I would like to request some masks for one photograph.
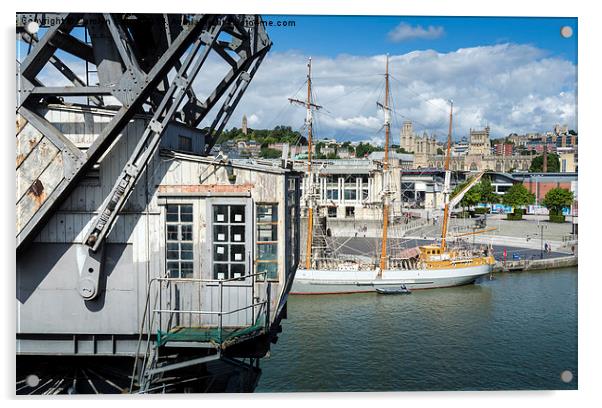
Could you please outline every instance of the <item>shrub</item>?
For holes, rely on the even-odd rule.
[[[559,223],[564,223],[565,221],[565,216],[561,214],[551,214],[551,212],[549,216],[549,220],[550,222]]]
[[[513,213],[508,213],[507,216],[507,220],[522,220],[522,218],[524,210],[522,209],[515,208]]]

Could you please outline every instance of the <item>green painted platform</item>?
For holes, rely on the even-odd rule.
[[[200,342],[220,344],[227,340],[232,340],[237,338],[254,334],[262,331],[265,326],[264,319],[260,317],[254,325],[245,327],[230,328],[232,327],[223,328],[221,332],[218,327],[187,327],[177,326],[168,331],[163,331],[159,330],[157,333],[157,345],[162,346],[169,342]]]

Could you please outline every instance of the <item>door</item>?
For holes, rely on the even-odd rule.
[[[165,205],[166,271],[168,277],[174,280],[162,283],[161,303],[163,309],[177,311],[167,316],[161,316],[167,318],[167,327],[171,328],[180,326],[189,327],[198,325],[198,315],[190,312],[197,310],[200,306],[198,293],[199,283],[182,281],[178,279],[199,278],[199,273],[194,264],[194,244],[196,240],[195,233],[194,206],[193,202],[176,202]]]
[[[223,316],[222,326],[227,327],[246,327],[252,325],[253,310],[249,307],[253,301],[253,278],[248,276],[252,273],[253,227],[253,221],[252,202],[250,198],[225,198],[206,198],[207,213],[206,220],[206,235],[205,248],[206,260],[202,269],[202,278],[216,280],[224,280],[223,289],[216,281],[204,287],[201,302],[202,310],[223,311]],[[204,316],[203,323],[211,325],[219,325],[219,318],[216,314],[212,316]]]

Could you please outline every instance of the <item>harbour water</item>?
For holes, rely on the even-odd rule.
[[[288,319],[283,322],[283,330],[269,357],[261,361],[262,374],[255,392],[463,390],[577,389],[577,267],[546,271],[494,275],[493,280],[485,279],[474,285],[443,289],[416,291],[409,295],[388,296],[373,294],[303,296],[289,296]],[[561,372],[572,372],[572,381],[566,382],[561,379]]]

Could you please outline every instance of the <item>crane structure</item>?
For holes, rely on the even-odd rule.
[[[16,248],[18,253],[30,243],[77,185],[112,148],[116,140],[135,115],[144,115],[146,126],[110,191],[100,206],[96,217],[84,235],[83,245],[85,261],[80,264],[79,294],[87,301],[97,296],[105,240],[144,169],[156,151],[168,123],[175,121],[191,128],[202,129],[206,154],[211,150],[272,44],[259,17],[255,15],[68,13],[17,13],[16,39],[25,43],[28,53],[17,61],[16,121],[17,151]],[[48,104],[81,105],[113,111],[111,119],[89,146],[79,147],[43,115]],[[203,70],[211,57],[227,62],[229,69],[210,90],[201,96],[194,86],[200,77],[204,78],[203,86],[215,82]],[[44,85],[49,68],[57,70],[70,86]],[[84,79],[73,66],[78,64],[86,67]],[[206,118],[211,123],[200,128]]]

